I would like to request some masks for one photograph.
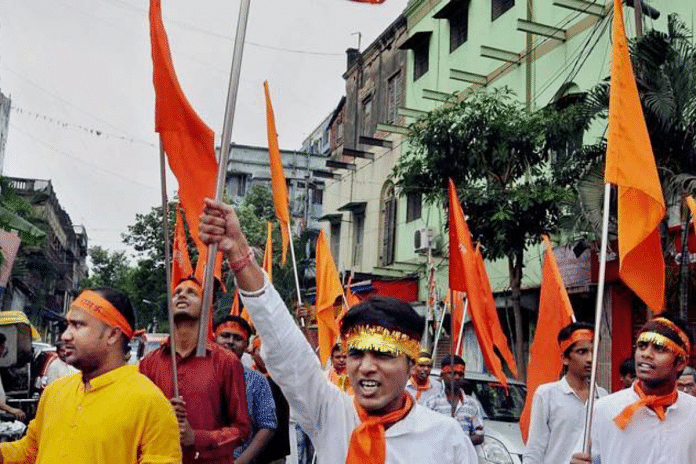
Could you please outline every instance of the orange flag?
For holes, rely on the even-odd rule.
[[[618,185],[618,234],[620,265],[619,274],[624,283],[638,295],[654,313],[661,313],[664,308],[665,269],[658,227],[665,215],[665,204],[648,133],[639,97],[626,40],[621,0],[614,0],[613,44],[605,182]]]
[[[316,314],[318,330],[318,336],[321,364],[325,365],[330,355],[331,350],[339,335],[333,308],[336,298],[343,295],[343,288],[340,280],[323,230],[321,230],[316,243]]]
[[[192,237],[201,256],[206,248],[199,239],[198,234],[199,217],[203,211],[203,198],[215,196],[217,169],[217,163],[214,150],[214,133],[195,112],[186,98],[180,86],[175,73],[168,42],[161,16],[160,0],[150,0],[150,16],[151,50],[153,65],[153,80],[155,92],[155,129],[160,135],[161,142],[168,159],[169,165],[179,184],[179,196]]]
[[[266,272],[268,276],[271,283],[273,282],[273,269],[272,262],[273,246],[272,235],[273,227],[273,223],[269,221],[267,224],[267,239],[265,247],[263,262],[263,268]]]
[[[229,314],[232,316],[239,316],[240,314],[240,306],[238,289],[236,288],[233,296],[233,300],[230,312]]]
[[[267,81],[264,81],[264,88],[266,103],[267,132],[273,197],[276,216],[280,222],[282,241],[282,252],[281,263],[285,264],[288,246],[290,238],[289,233],[289,229],[290,219],[287,186],[281,159],[273,110]]]
[[[507,338],[502,329],[498,315],[492,291],[483,259],[480,250],[478,243],[475,252],[479,271],[480,287],[485,299],[485,312],[486,324],[489,328],[491,332],[491,338],[495,346],[515,378],[518,374],[514,357],[509,347]]]
[[[693,221],[696,225],[696,200],[695,202],[693,196],[690,195],[686,197],[686,202],[691,212]]]
[[[543,235],[543,239],[546,245],[546,251],[543,268],[538,317],[534,339],[530,348],[530,357],[527,380],[527,395],[525,404],[519,423],[524,442],[527,442],[532,402],[536,389],[542,384],[552,382],[557,380],[562,369],[561,351],[557,341],[557,336],[561,329],[571,323],[574,319],[573,310],[565,286],[557,266],[551,245],[547,236]]]
[[[191,264],[180,206],[177,204],[176,213],[175,231],[173,243],[171,271],[172,284],[172,290],[176,287],[177,283],[183,278],[190,277],[193,273],[193,269]]]
[[[479,268],[469,230],[464,218],[463,210],[459,201],[453,181],[449,179],[449,237],[450,241],[449,250],[449,285],[451,290],[466,292],[469,304],[469,310],[474,328],[485,363],[489,371],[507,387],[507,379],[503,370],[501,361],[495,352],[495,346],[486,315],[486,299],[482,291],[481,281],[479,277]]]

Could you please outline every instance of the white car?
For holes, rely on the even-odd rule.
[[[464,389],[467,394],[473,396],[481,404],[484,415],[484,443],[476,447],[479,458],[479,464],[521,464],[525,446],[523,442],[519,425],[520,416],[524,407],[527,391],[525,383],[508,378],[509,389],[508,393],[496,377],[486,374],[471,372],[466,372],[465,376],[466,382]],[[441,381],[439,369],[433,369],[430,376],[436,381]]]

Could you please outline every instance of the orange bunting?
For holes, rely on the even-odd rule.
[[[339,332],[334,313],[334,304],[336,299],[343,295],[343,288],[340,280],[323,230],[321,230],[317,239],[316,248],[316,312],[320,358],[322,365],[325,365],[331,353],[331,349],[338,338]]]
[[[622,1],[614,0],[613,43],[605,181],[618,186],[618,216],[619,274],[624,283],[656,314],[664,310],[665,267],[660,240],[659,225],[665,215],[666,210],[662,190],[637,88],[624,29]]]

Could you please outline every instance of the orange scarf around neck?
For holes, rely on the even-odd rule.
[[[403,392],[404,406],[397,410],[382,416],[371,416],[354,400],[355,406],[361,420],[361,424],[354,429],[351,436],[348,454],[346,458],[346,464],[384,464],[386,459],[386,450],[385,425],[396,423],[404,418],[409,412],[413,406],[413,400],[410,395]]]
[[[329,374],[329,381],[338,387],[342,391],[352,396],[354,394],[350,382],[349,377],[345,374],[338,374],[335,369],[336,368],[331,367]]]
[[[660,421],[664,421],[666,417],[665,409],[676,402],[678,396],[676,388],[671,393],[664,395],[646,395],[642,389],[638,380],[633,387],[640,399],[624,408],[614,419],[614,421],[620,429],[624,430],[631,420],[634,414],[642,407],[647,406],[655,412]]]
[[[419,384],[414,376],[411,376],[411,380],[412,384],[416,387],[417,391],[415,398],[417,402],[419,400],[423,391],[428,391],[431,387],[430,379],[429,378],[427,379],[425,384],[421,385]]]

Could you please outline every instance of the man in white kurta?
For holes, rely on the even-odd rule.
[[[406,385],[406,390],[420,405],[425,405],[428,400],[438,395],[444,390],[441,382],[431,380],[429,376],[432,368],[432,358],[428,352],[421,352],[417,360],[410,377]]]
[[[409,464],[414,463],[475,464],[478,460],[473,446],[453,419],[436,414],[415,403],[404,390],[410,369],[418,353],[418,342],[424,326],[422,319],[406,304],[395,299],[381,298],[381,309],[373,311],[391,319],[396,327],[388,328],[376,319],[366,322],[360,319],[363,309],[372,310],[377,303],[363,302],[350,309],[342,319],[342,335],[348,354],[348,371],[355,393],[355,401],[326,380],[318,360],[277,292],[256,262],[232,208],[222,203],[207,199],[200,223],[199,236],[205,244],[217,243],[219,251],[225,253],[246,307],[263,342],[261,353],[267,368],[296,412],[298,422],[311,438],[317,450],[317,462],[322,464],[363,463]],[[411,322],[417,320],[421,331],[416,335],[402,331],[399,317],[394,317],[393,307],[401,307],[395,314],[406,315]]]

